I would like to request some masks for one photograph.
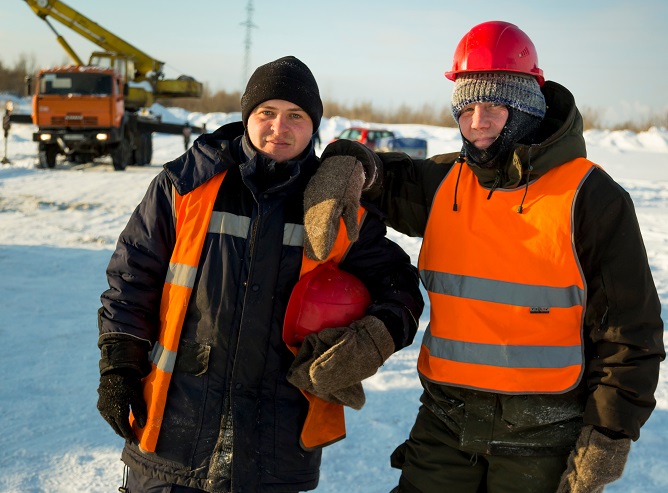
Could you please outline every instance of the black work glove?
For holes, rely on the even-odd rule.
[[[630,438],[612,438],[601,432],[589,424],[583,428],[577,442],[574,450],[570,455],[567,462],[567,468],[563,475],[556,493],[598,493],[603,492],[605,486],[615,481],[621,477],[630,451]]]
[[[129,414],[131,409],[138,425],[143,428],[147,419],[147,409],[143,394],[140,374],[133,370],[124,369],[105,374],[100,377],[100,383],[98,389],[98,399],[97,408],[102,416],[117,434],[128,441],[138,442],[129,422]]]
[[[381,320],[369,315],[352,323],[350,327],[328,328],[306,337],[288,373],[288,379],[292,384],[325,400],[346,405],[354,409],[361,409],[365,401],[361,381],[375,374],[380,366],[393,354],[395,346],[392,337]]]

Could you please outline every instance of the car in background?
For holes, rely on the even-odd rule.
[[[393,138],[396,136],[392,131],[384,129],[374,129],[358,127],[351,127],[342,131],[340,135],[332,140],[332,142],[340,139],[344,139],[357,141],[363,144],[372,150],[376,150],[378,140],[385,138]]]
[[[379,152],[405,152],[409,157],[417,159],[427,159],[427,140],[420,138],[392,137],[388,138],[384,138],[377,142],[376,148],[375,150]]]

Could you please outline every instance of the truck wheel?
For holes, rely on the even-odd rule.
[[[116,171],[124,171],[130,162],[132,155],[132,150],[129,141],[124,137],[119,144],[111,151],[112,162],[113,166]]]
[[[152,137],[150,133],[141,133],[138,138],[138,143],[136,148],[134,152],[134,163],[140,166],[144,166],[150,164],[152,157]]]
[[[39,158],[39,167],[42,168],[46,167],[50,168],[54,168],[56,164],[56,158],[58,154],[59,149],[57,145],[53,144],[45,144],[44,146],[40,145],[38,154]]]
[[[145,163],[149,166],[152,160],[153,149],[152,142],[152,135],[151,133],[147,133],[142,136],[145,140],[145,148],[144,146],[145,154],[144,152]]]

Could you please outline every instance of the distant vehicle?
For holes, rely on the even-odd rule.
[[[390,151],[395,152],[405,152],[410,158],[426,159],[427,155],[427,140],[420,138],[389,137],[391,138],[384,138],[378,141],[375,149],[380,152],[386,152]]]
[[[333,141],[344,139],[357,141],[363,144],[372,150],[376,150],[378,140],[384,138],[392,138],[396,135],[391,131],[384,129],[373,129],[358,127],[351,127],[346,129],[337,137],[332,140]]]
[[[66,51],[75,65],[46,68],[38,71],[33,98],[32,120],[39,130],[33,134],[33,141],[38,143],[39,167],[55,168],[57,155],[64,155],[70,162],[85,163],[102,156],[110,156],[115,170],[122,171],[130,164],[147,165],[151,162],[153,149],[152,136],[154,132],[180,134],[189,139],[192,128],[187,124],[174,124],[163,122],[147,110],[156,100],[186,97],[200,98],[203,91],[203,84],[184,74],[175,79],[164,77],[163,70],[165,63],[150,56],[112,33],[59,0],[24,0],[38,17],[44,21],[57,36],[56,40]],[[59,35],[49,21],[49,16],[103,49],[92,53],[86,65],[63,38]],[[32,85],[29,77],[25,87],[32,96]],[[110,2],[109,11],[114,7]]]

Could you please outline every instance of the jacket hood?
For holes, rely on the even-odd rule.
[[[514,188],[524,181],[538,178],[553,168],[579,157],[586,157],[586,147],[583,135],[583,121],[572,94],[568,89],[553,81],[546,81],[541,89],[546,99],[547,109],[545,116],[531,143],[518,142],[503,168],[485,169],[469,164],[483,186],[487,187]]]
[[[239,145],[234,143],[244,134],[243,125],[240,121],[222,126],[210,134],[203,134],[195,140],[191,148],[178,158],[164,165],[164,169],[179,194],[183,195],[191,191],[217,174],[228,169],[238,161],[234,155],[234,150]]]

